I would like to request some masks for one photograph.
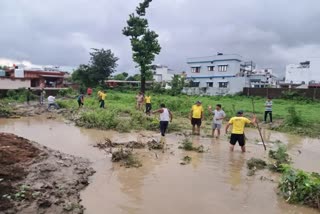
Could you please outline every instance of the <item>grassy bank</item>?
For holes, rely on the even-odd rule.
[[[110,128],[114,128],[118,126],[120,122],[124,124],[123,130],[132,129],[156,129],[157,125],[156,115],[150,118],[145,117],[143,113],[135,110],[135,92],[130,91],[124,92],[120,92],[109,90],[107,94],[106,106],[107,110],[100,110],[98,101],[96,97],[85,97],[85,110],[81,115],[79,125],[89,127]],[[273,116],[275,121],[281,121],[280,126],[275,128],[280,131],[289,132],[316,137],[319,136],[318,131],[320,127],[317,123],[320,119],[320,115],[317,110],[320,109],[320,103],[316,102],[292,100],[276,99],[273,102]],[[211,121],[211,117],[207,109],[209,105],[214,106],[219,103],[222,104],[223,108],[226,113],[228,118],[235,115],[236,111],[242,109],[245,113],[245,115],[250,117],[252,114],[252,99],[243,96],[207,97],[202,97],[182,95],[174,96],[151,93],[153,109],[159,108],[160,103],[165,103],[168,108],[173,112],[175,118],[188,118],[191,106],[198,100],[201,100],[206,111],[205,114],[206,121]],[[261,122],[263,118],[265,98],[254,98],[257,117]],[[76,99],[72,100],[60,100],[59,104],[63,107],[70,109],[77,109],[77,104]],[[174,129],[178,129],[182,125],[180,120],[180,124],[174,123]],[[292,110],[293,106],[295,112],[292,116]]]

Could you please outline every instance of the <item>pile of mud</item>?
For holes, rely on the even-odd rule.
[[[89,161],[46,148],[38,144],[12,134],[0,133],[0,196],[2,197],[0,201],[0,213],[83,213],[84,208],[80,204],[80,196],[79,191],[88,185],[88,178],[95,172],[90,166]]]

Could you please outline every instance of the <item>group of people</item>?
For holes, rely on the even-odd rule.
[[[251,120],[243,116],[244,112],[241,110],[239,110],[236,115],[229,120],[225,128],[225,132],[227,135],[230,125],[232,128],[230,139],[230,151],[233,151],[237,142],[241,148],[242,152],[246,152],[245,141],[245,135],[244,133],[246,125],[251,124],[257,126],[256,118],[255,114]],[[212,126],[212,137],[220,138],[223,121],[226,117],[226,113],[222,109],[222,104],[217,104],[214,110],[212,106],[208,106],[209,113],[213,115]],[[200,130],[202,123],[204,119],[204,110],[201,101],[197,101],[192,107],[190,113],[190,119],[192,127],[192,134],[196,135],[200,135]],[[166,108],[164,104],[161,104],[160,109],[151,113],[160,113],[160,131],[162,136],[165,136],[165,133],[168,126],[169,121],[172,122],[172,114],[169,109]],[[265,104],[265,109],[264,122],[267,123],[267,116],[270,115],[270,122],[272,125],[272,101],[269,97]]]
[[[255,114],[251,120],[243,116],[244,112],[241,110],[239,110],[236,115],[229,120],[225,128],[225,132],[227,135],[230,125],[232,128],[230,139],[230,151],[234,151],[234,146],[238,143],[241,148],[242,152],[246,152],[245,143],[245,136],[244,132],[246,124],[251,124],[256,126],[256,118]],[[160,124],[160,130],[161,136],[165,136],[169,123],[172,122],[173,116],[172,112],[167,108],[165,104],[161,104],[159,109],[152,111],[151,98],[150,94],[145,95],[140,91],[136,96],[136,109],[142,111],[145,105],[145,113],[148,115],[155,114],[159,114]],[[219,138],[221,134],[222,125],[225,118],[226,118],[226,114],[223,110],[221,104],[217,104],[214,109],[212,106],[208,106],[209,113],[213,116],[212,123],[212,137]],[[197,101],[192,107],[190,113],[190,120],[192,127],[192,135],[200,135],[200,131],[204,117],[204,109],[202,105],[201,101]],[[264,122],[267,123],[267,117],[269,116],[271,125],[272,123],[272,99],[268,98],[265,104]],[[107,96],[106,92],[104,90],[100,90],[97,94],[100,105],[98,106],[101,108],[105,108],[105,100]],[[48,109],[52,106],[59,108],[55,101],[55,97],[49,95],[48,100]],[[84,94],[82,93],[77,97],[77,101],[80,109],[84,104]],[[42,104],[45,96],[45,92],[43,89],[40,95],[40,103]],[[87,95],[90,96],[92,95],[92,89],[89,88],[87,91]]]

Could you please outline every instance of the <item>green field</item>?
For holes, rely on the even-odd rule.
[[[217,104],[221,104],[226,113],[228,118],[235,115],[236,111],[243,110],[246,116],[251,117],[253,108],[252,107],[252,99],[244,96],[207,97],[189,96],[186,95],[172,96],[164,94],[155,94],[151,93],[153,109],[159,108],[160,103],[164,103],[173,113],[175,118],[184,119],[188,118],[191,106],[198,100],[202,101],[204,107],[206,111],[205,115],[206,121],[210,121],[211,117],[207,109],[209,105],[214,106]],[[304,101],[277,99],[273,99],[273,119],[279,124],[283,124],[278,130],[288,132],[292,132],[303,135],[315,136],[319,136],[317,129],[319,128],[318,122],[320,118],[320,114],[318,111],[320,108],[320,102]],[[116,124],[110,125],[101,125],[106,120],[110,120],[110,114],[113,114],[113,119],[117,120],[122,117],[122,115],[134,116],[135,118],[132,122],[136,122],[134,120],[142,120],[142,116],[144,119],[144,113],[135,111],[135,92],[121,92],[109,90],[107,91],[106,110],[100,110],[98,101],[96,97],[86,97],[83,113],[81,113],[90,124],[94,124],[94,120],[103,120],[97,125],[92,125],[93,127],[104,128],[115,128]],[[295,126],[288,126],[283,123],[288,117],[288,107],[294,107],[301,122]],[[255,97],[257,98],[253,98],[255,105],[256,114],[260,121],[262,121],[264,110],[264,105],[265,99]],[[68,100],[60,100],[59,103],[63,107],[71,109],[77,109],[77,104],[76,99]],[[148,127],[149,119],[130,127],[134,128],[141,127],[141,128]]]

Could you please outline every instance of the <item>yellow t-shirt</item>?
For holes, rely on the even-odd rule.
[[[146,103],[150,104],[151,102],[151,96],[146,96],[145,99],[145,103]]]
[[[201,118],[202,114],[203,110],[204,111],[202,106],[194,105],[192,107],[192,118],[199,119]]]
[[[101,100],[105,100],[107,95],[107,94],[102,92],[100,95],[101,96]]]
[[[101,96],[102,92],[100,91],[98,91],[97,94],[100,99],[101,99]]]
[[[244,129],[246,124],[250,124],[251,122],[250,120],[244,117],[232,117],[229,122],[230,125],[231,123],[233,127],[232,130],[232,134],[244,134]]]

